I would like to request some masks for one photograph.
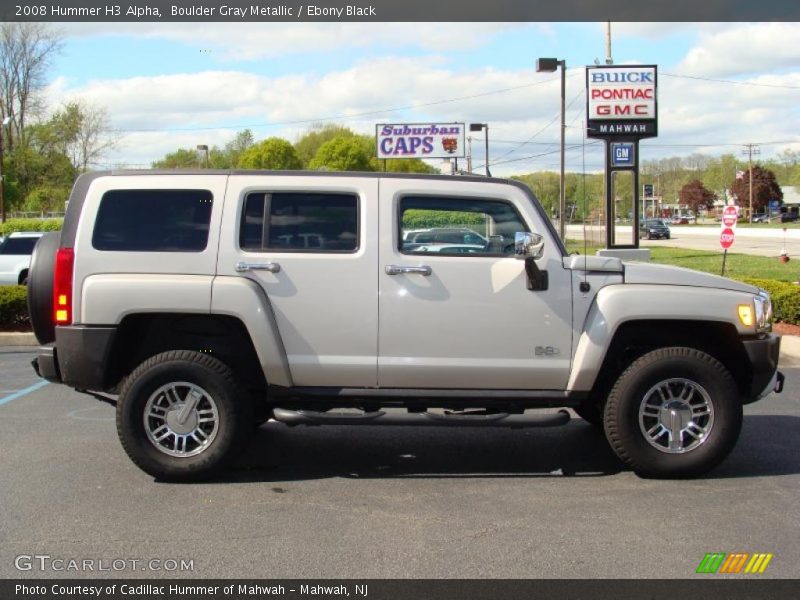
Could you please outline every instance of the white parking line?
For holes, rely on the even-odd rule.
[[[0,398],[0,405],[3,405],[26,395],[27,394],[37,390],[47,385],[50,382],[44,381],[40,381],[28,387],[18,391],[6,397]]]

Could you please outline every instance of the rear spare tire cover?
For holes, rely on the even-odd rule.
[[[28,306],[31,323],[37,340],[42,344],[48,344],[55,340],[55,328],[53,318],[53,283],[55,259],[60,242],[60,232],[49,232],[40,238],[35,247],[32,256],[28,276]]]

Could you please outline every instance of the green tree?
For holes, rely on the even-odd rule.
[[[758,165],[754,165],[752,169],[752,213],[765,212],[770,200],[776,199],[782,203],[783,193],[773,172]],[[750,206],[750,170],[745,170],[743,176],[734,180],[731,186],[731,192],[736,198],[739,205],[746,208]]]
[[[708,164],[702,175],[701,179],[707,188],[715,192],[717,196],[724,197],[726,190],[739,167],[739,162],[735,156],[731,154],[727,154],[713,158]]]
[[[325,143],[335,138],[348,137],[352,137],[356,135],[349,128],[331,123],[316,125],[303,134],[294,145],[298,156],[302,162],[304,168],[307,168],[321,146]]]
[[[712,191],[706,188],[701,180],[695,179],[683,185],[680,191],[680,203],[687,205],[696,214],[700,208],[708,208],[712,206],[716,196]]]
[[[302,169],[302,164],[293,145],[284,139],[276,137],[270,137],[250,147],[242,153],[237,166],[248,169],[293,170]]]
[[[224,148],[221,150],[215,146],[210,151],[210,163],[213,168],[232,168],[238,165],[242,155],[246,151],[254,145],[254,137],[251,129],[246,129],[237,133],[233,140],[225,144]]]
[[[416,158],[410,159],[390,159],[386,160],[386,172],[409,173],[434,174],[439,173],[439,170]],[[374,170],[383,170],[382,160],[375,158],[375,164],[379,167]]]
[[[183,149],[179,149],[166,155],[161,159],[152,163],[153,168],[163,169],[197,168],[201,166],[201,160],[197,150]]]
[[[335,171],[374,171],[376,166],[373,161],[374,157],[370,151],[370,147],[364,140],[369,136],[343,136],[331,139],[320,146],[315,155],[309,163],[310,169],[325,169]]]

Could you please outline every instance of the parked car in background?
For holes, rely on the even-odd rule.
[[[800,213],[794,212],[788,212],[788,211],[780,214],[780,223],[792,222],[797,221]]]
[[[770,219],[768,214],[764,213],[758,213],[753,216],[752,222],[755,223],[766,223],[770,222]]]
[[[29,267],[33,250],[36,244],[43,234],[39,232],[15,232],[4,238],[0,244],[0,285],[23,285],[27,283]]]
[[[663,219],[647,219],[640,222],[639,229],[639,237],[649,239],[670,239],[671,236],[671,232],[669,228],[665,223]]]

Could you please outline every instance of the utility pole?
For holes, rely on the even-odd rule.
[[[606,59],[605,61],[606,65],[613,65],[613,62],[611,46],[611,21],[607,21],[606,26]]]
[[[467,172],[472,174],[472,136],[468,136],[467,139],[468,144],[467,151]]]
[[[753,183],[752,160],[753,154],[760,155],[760,150],[756,144],[750,143],[744,145],[746,149],[742,152],[748,156],[749,169],[748,179],[749,177],[749,217],[748,221],[752,224],[753,216]]]

